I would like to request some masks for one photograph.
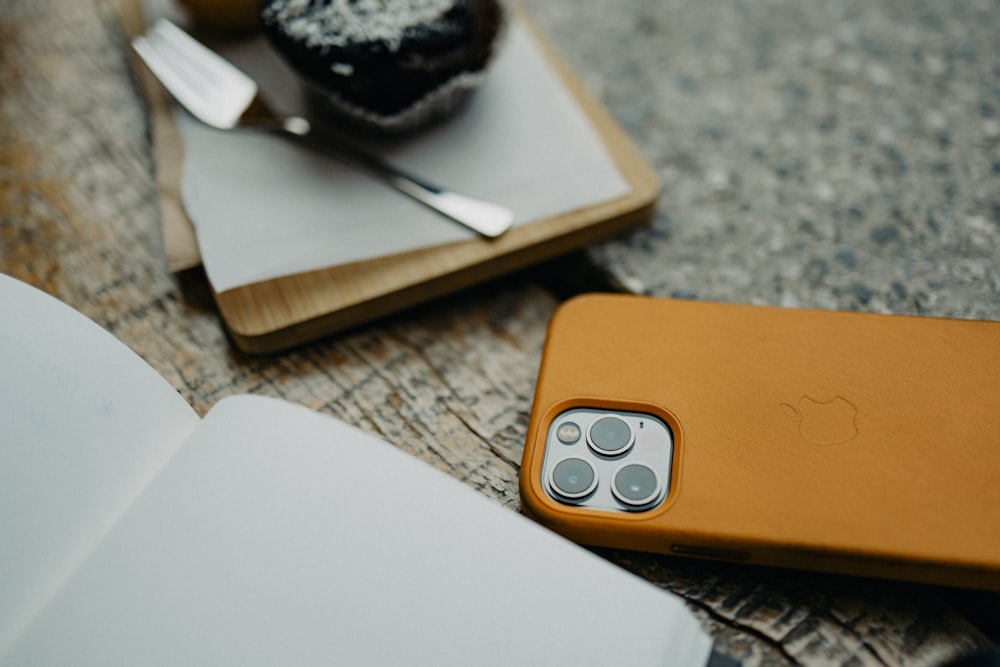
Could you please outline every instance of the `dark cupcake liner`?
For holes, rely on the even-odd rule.
[[[454,115],[472,95],[486,76],[486,69],[475,72],[463,72],[455,76],[400,110],[389,114],[372,111],[349,101],[339,94],[316,85],[309,84],[309,103],[314,113],[332,121],[341,121],[352,128],[371,135],[392,136],[402,136],[430,126]]]

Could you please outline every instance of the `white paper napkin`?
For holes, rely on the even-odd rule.
[[[220,131],[204,126],[179,109],[176,116],[185,145],[182,200],[196,229],[199,246],[210,282],[218,292],[273,278],[468,239],[476,235],[366,175],[280,137],[252,130]],[[525,224],[623,196],[628,188],[592,126],[523,25],[509,25],[485,82],[457,117],[414,138],[396,142],[368,142],[369,148],[394,164],[430,181],[513,208],[517,224]],[[223,50],[224,55],[257,80],[272,105],[288,113],[304,110],[300,82],[261,36]]]

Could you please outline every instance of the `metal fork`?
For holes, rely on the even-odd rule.
[[[279,133],[321,150],[340,160],[363,170],[441,214],[487,237],[495,238],[511,227],[514,215],[510,209],[451,191],[414,177],[343,141],[301,116],[275,114],[261,98],[255,81],[223,58],[165,19],[159,19],[145,35],[133,38],[133,47],[155,76],[180,104],[199,120],[212,127],[225,130],[241,127],[255,128]]]

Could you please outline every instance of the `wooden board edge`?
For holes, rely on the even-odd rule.
[[[241,351],[251,354],[272,354],[325,337],[438,298],[611,237],[649,219],[655,206],[653,201],[646,205],[599,226],[585,227],[556,238],[550,244],[528,246],[520,252],[496,256],[393,291],[388,291],[376,297],[356,302],[344,308],[333,311],[280,328],[247,335],[232,327],[227,326],[231,339]],[[270,295],[273,302],[284,298],[287,285],[270,285],[276,290]],[[233,304],[228,301],[232,293],[215,294],[220,310]],[[257,296],[267,294],[263,289]]]
[[[161,233],[168,270],[173,274],[200,266],[202,262],[193,225],[182,205],[181,190],[184,148],[179,129],[173,118],[173,103],[171,98],[133,50],[126,46],[134,75],[147,109],[155,167],[154,171],[161,217]],[[147,23],[139,0],[113,0],[122,24],[127,43],[145,31]]]

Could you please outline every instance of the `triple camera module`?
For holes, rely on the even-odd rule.
[[[551,423],[547,437],[542,471],[543,485],[550,496],[561,503],[583,507],[616,511],[646,511],[661,504],[669,491],[673,446],[672,432],[663,421],[649,414],[599,409],[577,408],[562,413]]]

